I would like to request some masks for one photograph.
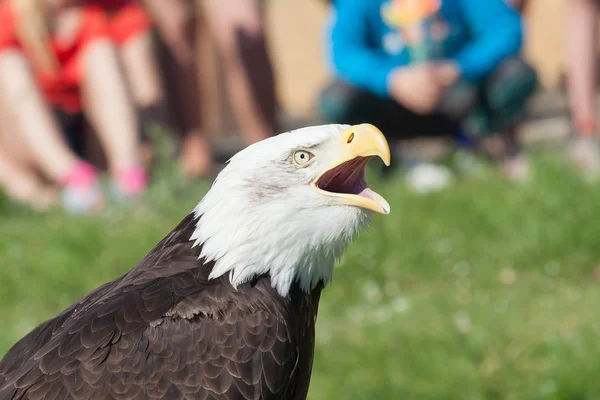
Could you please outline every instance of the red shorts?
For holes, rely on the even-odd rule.
[[[111,37],[116,44],[120,46],[132,38],[138,35],[147,33],[152,28],[152,22],[149,16],[143,8],[136,1],[130,0],[87,0],[88,4],[98,7],[105,11],[108,17],[109,31]]]
[[[59,43],[54,37],[50,37],[47,44],[52,55],[57,62],[56,68],[52,69],[44,68],[36,62],[27,45],[21,42],[16,30],[16,16],[11,1],[1,1],[0,6],[0,54],[4,51],[11,49],[22,51],[27,59],[29,60],[38,84],[45,98],[52,106],[70,113],[80,112],[81,108],[80,84],[82,76],[81,59],[82,52],[92,43],[98,40],[110,40],[109,32],[106,17],[103,11],[96,7],[86,7],[81,10],[81,22],[79,31],[69,44]]]
[[[139,34],[146,33],[151,27],[151,22],[141,7],[130,1],[119,9],[113,10],[106,10],[94,5],[82,7],[82,20],[79,31],[72,42],[66,45],[57,42],[56,38],[50,37],[48,45],[58,64],[56,70],[47,70],[36,64],[26,45],[19,40],[16,28],[16,17],[11,1],[0,1],[0,53],[9,49],[21,50],[31,63],[36,79],[45,99],[51,106],[69,113],[81,112],[82,104],[80,89],[83,73],[81,63],[81,56],[88,45],[98,40],[112,40],[119,46]],[[97,2],[101,4],[102,0],[93,0]]]

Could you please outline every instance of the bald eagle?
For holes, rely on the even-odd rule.
[[[321,289],[331,280],[335,260],[359,230],[367,225],[371,211],[387,215],[390,206],[381,196],[368,188],[364,178],[365,164],[376,155],[388,166],[391,152],[383,135],[375,126],[363,124],[358,126],[336,125],[313,126],[281,134],[250,146],[233,156],[199,204],[131,270],[121,277],[94,290],[55,317],[40,325],[12,347],[0,363],[0,399],[282,399],[299,400],[307,397],[314,351],[315,325]]]

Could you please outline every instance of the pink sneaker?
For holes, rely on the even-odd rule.
[[[104,199],[98,179],[97,173],[93,166],[81,160],[63,177],[57,181],[62,187],[61,196],[63,207],[67,212],[74,214],[81,214],[99,210],[104,204]]]
[[[131,198],[137,197],[144,193],[148,185],[148,174],[142,167],[132,167],[117,174],[112,183],[112,191],[117,200],[122,201]]]

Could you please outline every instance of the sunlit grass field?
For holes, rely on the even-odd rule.
[[[447,191],[426,195],[410,193],[399,178],[388,182],[375,180],[373,186],[389,200],[393,212],[388,216],[375,216],[373,227],[351,246],[336,270],[333,285],[324,291],[318,323],[316,356],[309,398],[313,400],[350,399],[600,399],[600,186],[587,185],[553,156],[545,156],[535,161],[536,181],[518,188],[503,181],[495,174],[455,181]],[[187,183],[166,172],[158,177],[144,206],[111,208],[97,216],[75,218],[56,213],[35,214],[0,199],[0,356],[35,325],[58,313],[85,293],[127,271],[199,201],[208,185]]]

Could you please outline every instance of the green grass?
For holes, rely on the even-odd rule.
[[[333,285],[324,291],[318,324],[316,357],[309,399],[318,400],[343,399],[589,399],[600,398],[600,286],[596,269],[600,264],[600,186],[589,186],[549,155],[536,161],[537,180],[529,186],[513,187],[493,174],[485,179],[468,179],[455,182],[448,191],[423,196],[410,193],[399,179],[387,184],[380,182],[374,185],[392,204],[392,212],[388,217],[377,216],[371,230],[350,247],[335,274]],[[187,184],[164,174],[153,189],[145,207],[113,209],[95,217],[76,218],[54,213],[39,216],[0,199],[0,354],[41,321],[52,316],[90,290],[128,270],[196,204],[207,186]]]

